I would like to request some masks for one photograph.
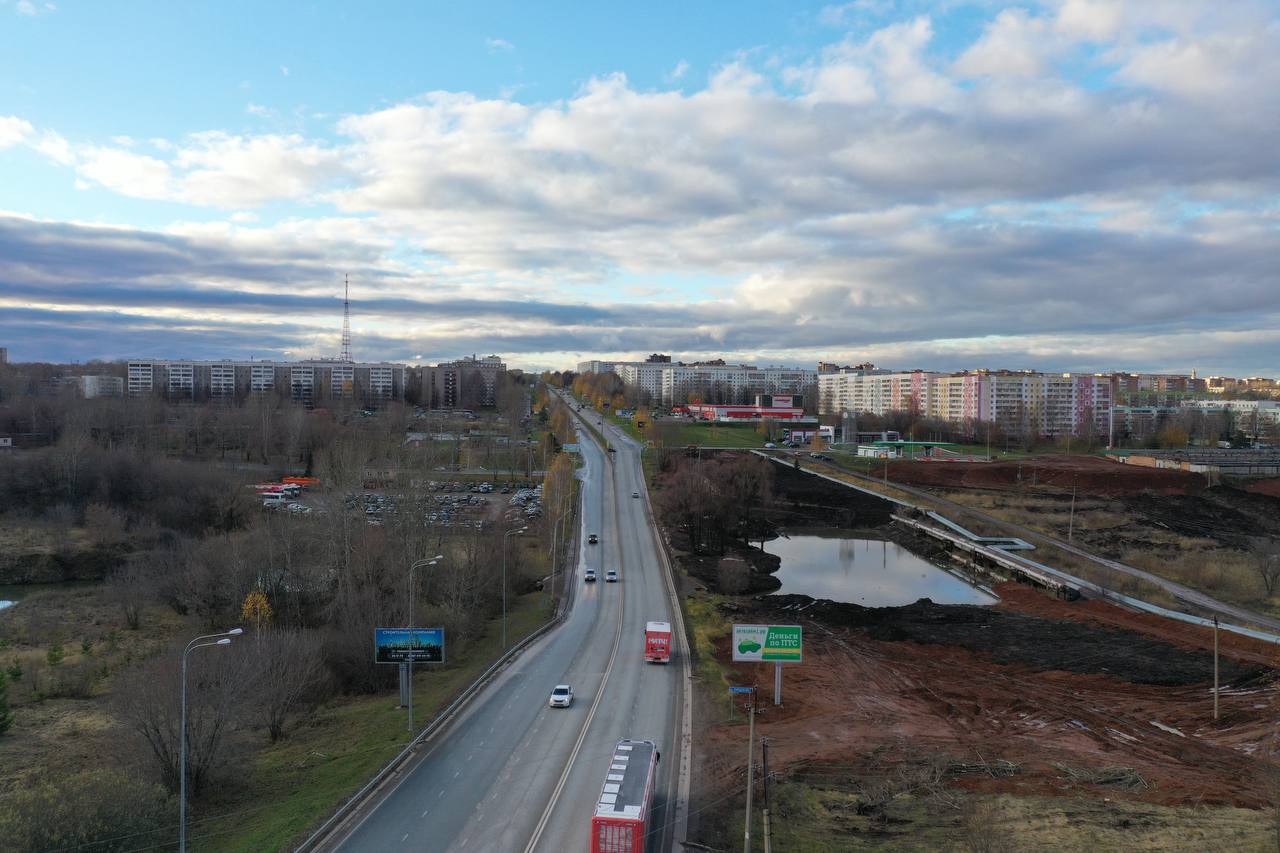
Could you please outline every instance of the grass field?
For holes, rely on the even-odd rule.
[[[753,425],[727,424],[674,420],[668,422],[671,426],[670,446],[680,447],[690,445],[713,447],[760,448],[769,440]],[[631,436],[642,442],[654,439],[655,434],[651,426],[643,430],[637,429],[631,419],[620,419],[610,414],[609,420],[622,428]]]
[[[364,784],[408,743],[407,712],[395,707],[398,696],[392,693],[369,697],[346,698],[328,704],[292,730],[286,739],[260,752],[232,798],[208,802],[198,811],[193,811],[190,836],[192,850],[246,851],[285,849]],[[495,619],[484,636],[468,648],[464,659],[439,669],[424,666],[415,670],[415,721],[420,730],[500,654],[500,627]],[[541,592],[522,596],[508,615],[508,631],[513,645],[548,620],[548,612]]]

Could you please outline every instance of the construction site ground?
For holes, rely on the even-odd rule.
[[[995,587],[1001,602],[992,607],[916,605],[871,609],[792,596],[728,597],[710,590],[695,592],[687,604],[699,659],[695,784],[690,840],[714,851],[741,848],[745,798],[747,721],[741,701],[732,705],[727,685],[759,685],[757,736],[768,737],[775,850],[1275,850],[1280,836],[1280,780],[1275,773],[1278,649],[1270,644],[1222,631],[1220,717],[1213,720],[1213,631],[1097,601],[1066,601],[1009,581]],[[1266,534],[1280,517],[1267,496],[1192,484],[1183,473],[1131,468],[1110,461],[1069,458],[1058,462],[1037,460],[1033,483],[988,464],[894,463],[889,479],[917,482],[951,498],[967,495],[985,507],[1000,501],[1031,516],[1047,515],[1053,531],[1075,480],[1078,535],[1125,554],[1238,553],[1255,530]],[[774,481],[784,523],[880,529],[899,541],[874,498],[780,466]],[[805,662],[784,667],[783,705],[772,705],[773,666],[732,663],[729,643],[731,623],[803,624]],[[759,787],[753,833],[759,840]]]
[[[729,680],[762,688],[756,734],[770,740],[770,771],[781,776],[780,790],[793,783],[848,797],[832,829],[862,827],[850,835],[868,843],[907,843],[949,826],[957,849],[963,849],[965,804],[975,797],[1030,798],[1091,802],[1088,812],[1100,828],[1138,810],[1150,829],[1183,824],[1193,809],[1202,818],[1223,808],[1225,828],[1263,832],[1273,795],[1269,769],[1276,736],[1276,650],[1267,644],[1233,635],[1222,635],[1220,720],[1212,719],[1212,632],[1129,612],[1099,601],[1069,603],[1009,582],[997,588],[1002,600],[997,607],[918,605],[872,609],[789,596],[766,596],[744,604],[725,603],[720,617],[729,622],[804,625],[805,662],[784,668],[783,705],[772,705],[773,666],[732,664],[727,633],[715,642],[715,656]],[[702,792],[708,801],[741,790],[744,777],[746,725],[740,710],[732,720],[709,725],[701,734],[699,779],[721,781],[719,788]],[[742,814],[738,798],[729,796],[722,811]],[[1214,821],[1201,821],[1204,838],[1213,838]],[[1003,830],[1017,838],[1018,825]]]

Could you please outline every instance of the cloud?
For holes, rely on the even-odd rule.
[[[514,46],[511,42],[501,38],[490,37],[485,39],[485,44],[491,53],[503,51],[510,51],[514,50]]]
[[[15,116],[0,116],[0,150],[14,146],[27,141],[33,134],[34,130],[32,125],[27,121]]]
[[[689,63],[685,60],[681,59],[666,76],[667,81],[677,81],[683,78],[688,71],[690,67]]]
[[[280,65],[280,71],[281,75],[286,77],[290,76],[290,70],[288,66]]]
[[[636,88],[623,74],[602,74],[559,101],[529,102],[438,90],[336,119],[330,135],[204,132],[142,146],[80,143],[16,117],[0,120],[0,144],[31,146],[87,183],[127,195],[226,210],[229,222],[200,215],[157,233],[16,224],[0,248],[0,299],[74,310],[117,304],[144,316],[291,318],[298,347],[311,345],[336,329],[328,306],[338,269],[359,269],[365,327],[381,358],[481,349],[540,360],[556,353],[672,353],[795,362],[834,357],[940,368],[1013,364],[1054,369],[1196,367],[1270,374],[1280,362],[1280,284],[1273,266],[1280,246],[1280,180],[1273,147],[1280,130],[1280,24],[1246,2],[1218,13],[1139,3],[1093,18],[1088,3],[1074,1],[992,12],[969,44],[946,43],[929,17],[907,14],[803,56],[744,53],[727,58],[701,87]],[[292,201],[308,214],[277,223],[254,208]]]

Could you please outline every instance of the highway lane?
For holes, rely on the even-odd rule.
[[[602,516],[612,512],[608,494],[601,505],[602,486],[608,480],[604,453],[584,439],[583,501],[579,560],[568,581],[579,585],[565,623],[539,640],[480,692],[467,708],[400,776],[401,781],[370,810],[361,810],[336,837],[341,840],[324,848],[344,851],[505,850],[521,848],[541,814],[579,730],[585,710],[600,682],[618,621],[619,597],[601,581],[593,586],[581,583],[584,569],[590,566],[602,575],[606,564],[617,560],[617,538],[604,533],[600,546],[585,545],[588,532],[602,533]],[[549,709],[547,699],[553,685],[567,682],[574,686],[576,697],[571,709]]]
[[[591,816],[616,742],[623,738],[654,740],[661,755],[649,848],[650,852],[669,848],[676,793],[675,780],[678,761],[677,728],[683,679],[676,661],[668,665],[648,664],[643,659],[644,626],[647,621],[675,621],[646,508],[648,497],[641,466],[639,445],[606,424],[604,431],[615,450],[613,487],[624,563],[620,568],[625,596],[621,647],[598,714],[593,719],[547,824],[533,851],[587,850]]]
[[[614,434],[617,449],[611,463],[583,429],[579,439],[585,466],[579,561],[570,581],[577,584],[575,601],[563,625],[541,638],[490,684],[402,773],[376,804],[357,812],[323,849],[350,851],[413,850],[520,851],[541,824],[538,851],[587,850],[590,819],[614,742],[625,737],[654,739],[661,755],[650,852],[668,849],[670,841],[668,802],[676,796],[677,729],[683,685],[679,667],[646,664],[643,659],[643,628],[648,620],[674,620],[646,511],[647,498],[637,445]],[[552,685],[563,682],[573,685],[576,699],[571,709],[549,709],[546,701]],[[582,572],[589,565],[602,577],[596,584],[583,584]],[[609,568],[620,570],[621,582],[606,585],[602,574]],[[603,683],[598,705],[584,731],[591,706]],[[600,545],[586,545],[587,533],[600,534]],[[565,781],[549,807],[563,773]]]

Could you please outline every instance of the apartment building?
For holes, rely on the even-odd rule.
[[[1055,435],[1108,434],[1114,397],[1110,376],[1098,374],[1049,374],[1032,371],[972,371],[950,374],[923,371],[895,372],[884,370],[849,369],[818,376],[821,414],[910,412],[955,423],[995,422],[1008,431],[1019,434]]]
[[[422,404],[432,408],[455,408],[471,406],[493,406],[496,400],[496,388],[499,376],[507,371],[507,366],[497,354],[478,359],[475,355],[453,361],[420,368],[422,395]]]
[[[817,382],[816,370],[785,367],[758,367],[746,365],[729,365],[718,362],[712,363],[662,365],[660,372],[660,398],[665,406],[686,400],[690,394],[719,395],[729,400],[746,399],[755,394],[803,394],[807,388]]]
[[[83,375],[74,378],[78,393],[84,398],[89,399],[104,397],[120,397],[124,396],[125,381],[123,377],[102,375]]]
[[[404,398],[405,367],[387,363],[361,363],[320,360],[296,362],[249,361],[196,361],[137,359],[128,361],[125,380],[128,396],[135,397],[158,394],[172,400],[238,400],[254,394],[283,393],[309,405],[325,401],[347,399],[368,401]]]
[[[663,386],[662,371],[671,365],[667,364],[654,363],[622,363],[615,366],[614,370],[627,387],[635,388],[644,393],[654,400],[661,399]]]

